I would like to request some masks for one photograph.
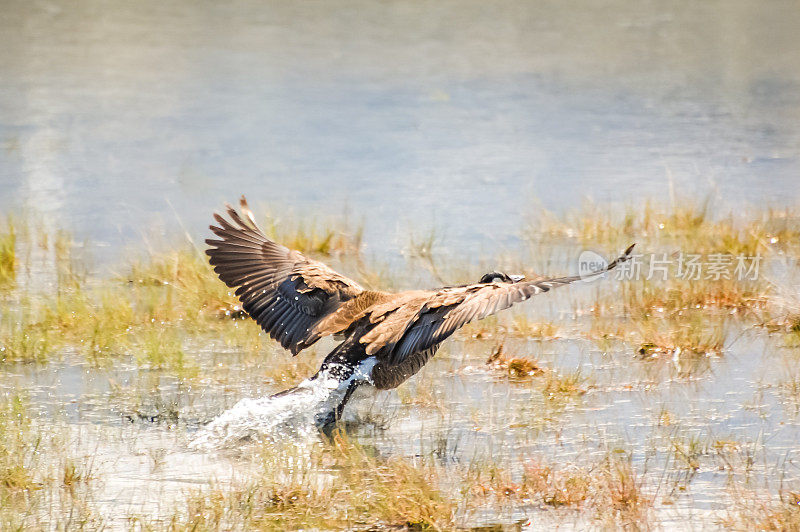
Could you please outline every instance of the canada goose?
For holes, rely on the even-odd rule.
[[[382,390],[396,387],[418,372],[435,353],[440,343],[469,321],[486,317],[540,293],[588,277],[572,276],[530,280],[495,271],[484,275],[478,283],[430,290],[415,290],[396,293],[367,290],[323,264],[268,239],[257,223],[243,196],[239,211],[226,204],[229,219],[216,213],[214,217],[219,225],[209,227],[220,239],[207,239],[210,262],[220,279],[235,291],[245,310],[270,336],[295,355],[327,335],[341,335],[344,339],[326,358],[311,381],[321,376],[336,383],[332,399],[316,419],[318,426],[325,427],[339,419],[345,405],[356,387],[367,384]],[[621,256],[590,276],[600,275],[628,259],[632,250],[632,244]]]

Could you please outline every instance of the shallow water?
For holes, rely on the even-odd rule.
[[[138,243],[156,224],[204,237],[210,211],[244,193],[277,213],[342,214],[365,220],[367,248],[388,255],[407,245],[407,231],[436,224],[446,245],[463,256],[476,246],[490,253],[517,242],[518,227],[533,210],[577,208],[585,197],[604,202],[714,196],[726,206],[798,203],[800,166],[800,8],[792,1],[771,2],[767,9],[758,1],[642,4],[615,1],[564,5],[559,2],[502,2],[490,10],[483,2],[394,3],[390,6],[365,1],[285,3],[138,2],[113,8],[98,0],[76,6],[54,1],[8,0],[0,17],[0,210],[23,208],[40,212],[51,227],[68,227],[101,246],[94,252],[100,264],[114,257],[125,243]]]
[[[730,509],[726,493],[732,474],[723,467],[726,456],[713,448],[716,442],[733,442],[744,447],[726,457],[731,460],[751,455],[753,479],[768,484],[800,482],[798,439],[800,435],[800,418],[776,389],[763,386],[776,380],[777,351],[756,334],[707,364],[709,369],[687,379],[673,361],[633,361],[628,350],[602,353],[590,343],[571,338],[542,343],[531,341],[519,347],[539,354],[538,362],[559,372],[582,368],[593,378],[584,396],[551,399],[536,390],[536,380],[507,380],[483,363],[491,341],[454,341],[406,386],[411,402],[402,401],[397,392],[366,392],[354,398],[345,413],[350,435],[385,456],[435,456],[444,465],[461,466],[486,461],[513,469],[516,463],[535,460],[589,467],[610,453],[626,452],[639,472],[661,494],[655,505],[659,526],[713,525]],[[285,443],[289,437],[298,445],[316,445],[320,440],[315,431],[298,431],[277,422],[275,414],[280,411],[303,417],[311,429],[315,410],[306,409],[296,400],[292,410],[274,400],[242,401],[206,429],[202,425],[244,397],[259,397],[278,389],[263,386],[250,364],[237,364],[235,354],[224,367],[212,362],[201,368],[205,384],[187,388],[169,384],[174,379],[168,371],[137,371],[118,366],[103,371],[67,361],[40,368],[3,366],[3,381],[27,392],[38,422],[66,429],[68,453],[78,459],[91,457],[92,475],[101,480],[93,494],[93,505],[111,527],[125,527],[129,516],[156,519],[179,508],[181,499],[195,489],[245,481],[257,468],[247,454],[259,448],[242,440],[232,448],[228,439],[248,436]],[[470,524],[528,521],[534,524],[589,525],[570,513],[542,512],[535,506],[515,505],[515,511],[469,516]],[[698,467],[686,482],[686,471],[675,459],[675,441],[694,438],[703,445]],[[156,415],[168,410],[174,404],[175,418]],[[662,424],[657,420],[668,410],[672,421]],[[427,405],[413,399],[433,394]],[[214,359],[199,350],[192,357]],[[266,358],[283,356],[273,351]]]
[[[116,265],[126,249],[162,233],[205,238],[211,212],[245,192],[255,208],[270,208],[279,218],[347,215],[365,225],[365,248],[377,261],[394,261],[408,245],[408,233],[435,228],[442,251],[467,263],[519,245],[520,226],[538,209],[576,209],[587,196],[603,204],[713,196],[719,211],[766,205],[796,206],[800,197],[800,13],[796,2],[714,2],[669,4],[522,2],[283,3],[141,2],[110,6],[99,0],[73,5],[60,2],[11,0],[4,2],[0,22],[0,212],[37,213],[45,229],[70,228],[99,267]],[[619,446],[671,504],[657,504],[658,522],[664,528],[712,525],[723,512],[728,477],[713,446],[718,440],[746,441],[756,477],[775,488],[776,479],[798,480],[799,413],[777,388],[783,357],[779,343],[755,331],[731,343],[723,356],[693,362],[633,359],[625,349],[603,352],[579,335],[553,341],[516,341],[515,350],[563,372],[580,369],[592,377],[584,396],[553,401],[530,384],[500,378],[483,363],[495,345],[490,341],[453,341],[402,392],[384,392],[354,400],[348,412],[353,436],[388,456],[434,455],[450,465],[488,457],[509,464],[520,457],[540,457],[587,466]],[[165,371],[139,369],[132,360],[101,370],[70,358],[43,367],[3,365],[2,380],[26,390],[38,418],[66,425],[75,456],[95,456],[98,475],[106,479],[97,503],[112,526],[126,526],[120,515],[168,515],[162,504],[196,486],[248,477],[251,464],[235,452],[194,452],[188,445],[206,423],[244,398],[258,398],[282,390],[235,350],[195,345],[186,347],[201,366],[202,382],[187,386]],[[696,437],[705,447],[691,483],[675,458],[671,436]],[[534,318],[581,319],[560,311],[591,288],[578,288],[522,310]],[[533,527],[548,525],[552,514],[518,507],[511,515],[475,515],[471,523],[530,521]],[[29,282],[46,289],[52,281],[44,267]],[[269,348],[264,365],[285,356]],[[666,409],[673,422],[656,422]]]

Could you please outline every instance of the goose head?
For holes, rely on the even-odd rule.
[[[521,281],[525,279],[525,275],[508,274],[501,272],[494,271],[483,275],[479,282],[480,283],[489,283],[496,282],[515,283]]]

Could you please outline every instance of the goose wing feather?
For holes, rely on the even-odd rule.
[[[306,257],[301,253],[271,241],[257,225],[244,197],[240,201],[240,212],[227,204],[227,217],[218,214],[214,215],[217,224],[209,227],[218,238],[205,240],[210,247],[206,250],[214,270],[225,284],[234,289],[245,311],[274,339],[294,354],[314,343],[320,336],[311,334],[315,324],[364,291],[356,282],[336,272],[324,264]]]
[[[487,283],[442,289],[432,294],[415,315],[407,320],[407,326],[401,335],[396,335],[397,342],[380,345],[368,345],[367,351],[378,352],[390,364],[400,364],[409,357],[438,345],[465,324],[475,319],[481,319],[528,299],[537,294],[584,279],[601,275],[629,259],[633,244],[604,269],[588,275],[546,278],[512,283]],[[383,338],[373,338],[377,342]]]

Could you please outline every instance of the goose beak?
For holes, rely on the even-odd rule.
[[[523,275],[509,275],[509,278],[515,283],[519,282],[525,279],[525,276]]]

